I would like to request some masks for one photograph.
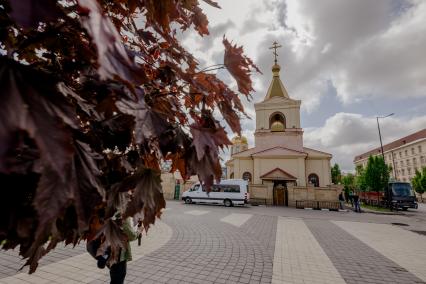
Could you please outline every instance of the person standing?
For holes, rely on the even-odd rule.
[[[353,200],[353,193],[352,189],[349,193],[349,200],[351,204],[351,207],[354,207]]]

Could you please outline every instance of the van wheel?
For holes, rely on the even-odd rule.
[[[231,200],[227,199],[225,199],[224,202],[225,207],[231,207],[233,205]]]
[[[186,205],[187,204],[191,204],[192,202],[191,198],[187,197],[185,200]]]

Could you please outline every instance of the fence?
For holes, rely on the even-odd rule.
[[[306,208],[310,208],[318,210],[323,209],[338,210],[339,208],[339,201],[324,201],[304,200],[296,200],[296,208],[302,209]]]
[[[255,206],[260,205],[267,205],[267,199],[265,198],[250,198],[249,204],[250,202],[250,204]]]

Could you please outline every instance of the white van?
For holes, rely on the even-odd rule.
[[[216,184],[212,185],[210,193],[207,193],[200,183],[195,184],[187,191],[183,192],[182,196],[182,200],[187,204],[196,203],[208,203],[223,204],[228,207],[235,205],[243,205],[248,203],[249,201],[248,183],[246,180],[238,179],[231,179],[229,180],[221,180],[220,184]]]

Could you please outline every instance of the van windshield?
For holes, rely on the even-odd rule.
[[[190,190],[190,192],[195,191],[197,191],[198,190],[200,185],[198,184],[194,185]]]
[[[414,196],[414,193],[409,183],[393,183],[392,186],[392,192],[394,196],[401,197],[409,197]]]

